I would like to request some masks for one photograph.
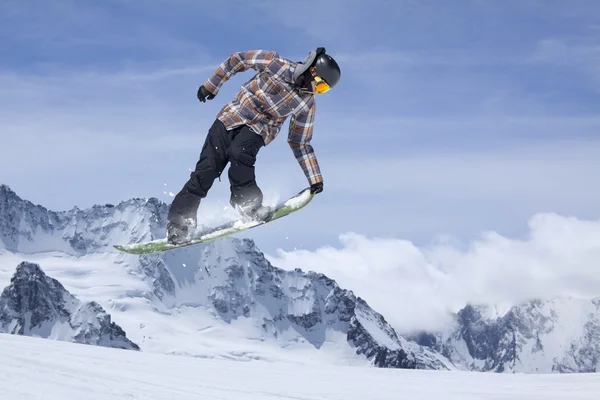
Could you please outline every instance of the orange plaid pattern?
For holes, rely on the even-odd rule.
[[[312,138],[315,114],[315,93],[300,91],[293,83],[293,73],[297,64],[281,57],[274,51],[253,50],[234,53],[220,65],[204,84],[208,91],[216,95],[224,83],[237,73],[253,68],[257,72],[250,80],[243,84],[233,100],[223,106],[216,117],[229,129],[242,125],[247,125],[256,133],[262,136],[266,146],[277,137],[285,120],[290,116],[288,142],[297,160],[310,184],[323,181],[314,150],[310,143]]]

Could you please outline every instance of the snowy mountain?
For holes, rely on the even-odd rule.
[[[94,302],[83,303],[70,294],[58,281],[47,276],[37,264],[22,262],[18,266],[9,286],[5,288],[0,297],[0,332],[7,333],[56,339],[66,341],[110,347],[139,350],[138,346],[127,338],[125,332],[117,325],[111,319],[101,306]]]
[[[536,300],[510,308],[506,313],[500,314],[491,307],[469,305],[457,313],[454,326],[444,333],[422,333],[416,338],[419,343],[436,350],[448,357],[455,364],[472,370],[502,372],[597,372],[600,366],[600,298],[589,300],[569,298],[556,298],[547,301]]]
[[[358,354],[366,356],[375,366],[382,367],[431,369],[445,369],[449,367],[438,355],[399,336],[380,314],[371,309],[365,301],[357,297],[350,291],[341,289],[334,281],[321,274],[299,270],[285,271],[272,266],[250,239],[216,241],[197,252],[192,250],[184,254],[170,253],[164,255],[163,259],[170,275],[176,278],[178,284],[167,283],[174,291],[163,297],[163,302],[175,306],[184,302],[207,306],[216,311],[222,320],[229,321],[239,318],[248,318],[254,321],[262,336],[285,341],[305,341],[319,349],[331,335],[343,337]],[[188,265],[186,272],[191,276],[181,279],[179,265]]]
[[[0,246],[12,252],[27,253],[36,253],[48,251],[58,251],[72,255],[82,255],[92,252],[106,252],[114,243],[135,240],[143,241],[163,235],[166,219],[167,205],[154,198],[146,200],[142,199],[132,199],[115,206],[108,204],[104,206],[95,206],[90,209],[81,210],[76,207],[66,212],[54,212],[20,198],[7,185],[0,185]]]
[[[314,361],[393,368],[432,369],[453,369],[452,364],[442,356],[397,334],[381,315],[370,308],[366,302],[323,275],[299,270],[287,271],[272,266],[251,240],[229,238],[202,245],[141,257],[116,252],[111,245],[164,237],[167,205],[155,199],[134,199],[115,205],[96,206],[87,210],[76,209],[57,213],[21,199],[6,186],[0,186],[0,247],[7,250],[0,257],[0,280],[8,274],[10,262],[34,259],[80,298],[96,302],[111,310],[112,316],[142,350],[213,358],[310,360]]]
[[[499,314],[492,306],[467,306],[456,314],[454,324],[441,332],[430,332],[408,337],[400,335],[362,299],[324,275],[311,272],[283,270],[272,266],[252,241],[229,238],[206,244],[155,255],[138,257],[116,252],[112,244],[154,239],[164,236],[168,206],[156,199],[134,199],[115,205],[95,206],[90,209],[55,212],[21,199],[6,186],[0,186],[0,284],[8,283],[17,264],[34,261],[83,301],[109,310],[112,318],[142,350],[207,358],[260,359],[373,366],[394,368],[455,369],[502,372],[585,372],[597,370],[600,353],[600,300],[558,299],[532,301]]]

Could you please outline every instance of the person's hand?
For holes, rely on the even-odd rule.
[[[208,100],[212,100],[215,96],[206,89],[204,85],[203,85],[199,87],[197,94],[198,99],[202,102],[206,102],[207,98]]]
[[[310,188],[310,193],[313,194],[317,194],[322,192],[323,190],[323,182],[317,182],[319,183],[312,184]]]

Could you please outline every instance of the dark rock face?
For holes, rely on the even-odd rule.
[[[4,326],[13,325],[12,333],[23,335],[33,327],[39,327],[50,315],[60,319],[68,319],[70,314],[67,308],[73,305],[67,303],[73,299],[63,297],[65,290],[59,282],[52,279],[48,279],[38,265],[24,262],[20,264],[11,280],[11,285],[5,288],[0,297],[0,308],[2,312],[0,316],[0,321]]]
[[[5,288],[0,297],[0,332],[29,336],[33,335],[80,343],[127,349],[139,350],[138,346],[127,338],[125,332],[117,325],[111,321],[111,317],[95,302],[83,303],[67,292],[60,282],[45,275],[39,265],[27,262],[23,262],[18,266],[9,286]]]
[[[348,332],[348,341],[352,343],[356,348],[357,354],[361,354],[372,360],[375,366],[385,368],[393,368],[416,369],[417,363],[414,357],[410,357],[402,348],[393,350],[376,343],[371,335],[363,325],[358,322],[356,318],[352,318]]]
[[[152,288],[152,293],[159,299],[163,299],[165,296],[174,295],[176,290],[176,285],[168,271],[167,267],[162,259],[155,255],[147,255],[143,256],[140,256],[138,260],[138,269],[151,281],[150,284]]]

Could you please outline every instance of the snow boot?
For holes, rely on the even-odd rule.
[[[192,219],[186,219],[186,221],[182,223],[176,223],[170,220],[167,224],[167,241],[171,244],[177,245],[189,241],[190,237],[190,230],[195,229],[196,225],[196,221]]]
[[[273,208],[266,206],[260,205],[257,207],[252,208],[248,208],[236,207],[236,208],[241,215],[243,220],[249,221],[254,221],[259,222],[267,220],[273,213]]]

